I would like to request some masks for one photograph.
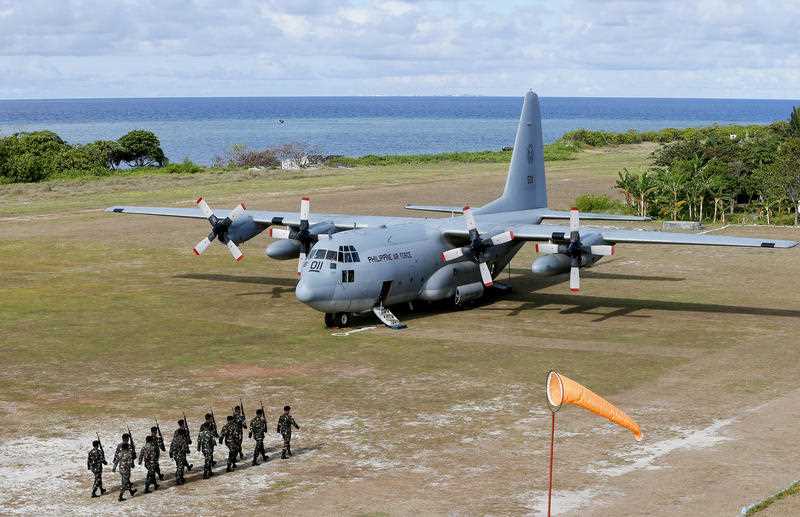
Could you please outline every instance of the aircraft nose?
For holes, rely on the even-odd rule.
[[[303,303],[308,303],[314,300],[315,296],[314,290],[304,282],[301,280],[296,287],[295,293],[298,300]]]

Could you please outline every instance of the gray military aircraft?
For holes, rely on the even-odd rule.
[[[731,246],[765,248],[787,248],[797,246],[797,241],[581,227],[580,220],[641,221],[648,218],[622,215],[550,210],[547,204],[540,108],[538,98],[532,91],[525,96],[504,191],[499,198],[479,208],[409,205],[407,209],[449,213],[450,217],[436,218],[367,216],[344,214],[311,214],[309,198],[302,198],[299,213],[246,210],[243,204],[230,211],[213,211],[201,197],[196,208],[174,208],[119,206],[108,208],[107,212],[205,219],[211,224],[211,233],[194,247],[194,254],[201,255],[215,239],[226,246],[237,261],[243,257],[239,245],[269,228],[269,235],[276,240],[267,247],[266,254],[273,259],[298,259],[299,280],[295,292],[298,300],[325,314],[325,325],[347,327],[353,314],[373,312],[386,324],[397,329],[403,326],[386,307],[416,301],[452,300],[460,306],[483,296],[494,280],[527,241],[533,241],[540,256],[532,262],[532,273],[539,275],[569,274],[569,288],[576,293],[580,287],[580,269],[591,266],[604,256],[613,255],[617,243]],[[543,224],[543,220],[568,220],[569,224]]]

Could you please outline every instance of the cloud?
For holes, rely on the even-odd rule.
[[[545,95],[796,97],[800,86],[800,52],[793,23],[800,17],[800,4],[793,2],[700,0],[696,2],[619,0],[607,1],[581,0],[518,2],[476,2],[348,0],[342,2],[321,0],[231,0],[227,2],[162,0],[79,1],[0,0],[0,98],[27,97],[193,95],[266,95],[477,94],[518,95],[530,86]]]

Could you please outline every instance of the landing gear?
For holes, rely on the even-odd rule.
[[[345,328],[350,326],[351,314],[346,312],[342,312],[336,314],[334,318],[336,326],[340,328]]]
[[[325,325],[328,328],[338,327],[339,328],[345,328],[350,326],[351,320],[351,314],[347,312],[342,312],[338,313],[325,313],[324,319]]]

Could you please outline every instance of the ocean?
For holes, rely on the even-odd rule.
[[[234,144],[244,144],[253,149],[293,142],[307,143],[320,153],[359,156],[369,154],[405,154],[496,149],[513,144],[522,97],[459,97],[276,97],[0,100],[0,135],[43,129],[53,130],[71,143],[84,143],[99,139],[115,139],[133,129],[149,129],[157,134],[168,157],[173,161],[187,159],[205,164]],[[793,105],[800,105],[800,101],[782,100],[613,98],[584,98],[548,97],[542,99],[544,141],[552,142],[567,131],[578,128],[602,129],[616,131],[701,126],[717,123],[765,123],[788,118]]]

